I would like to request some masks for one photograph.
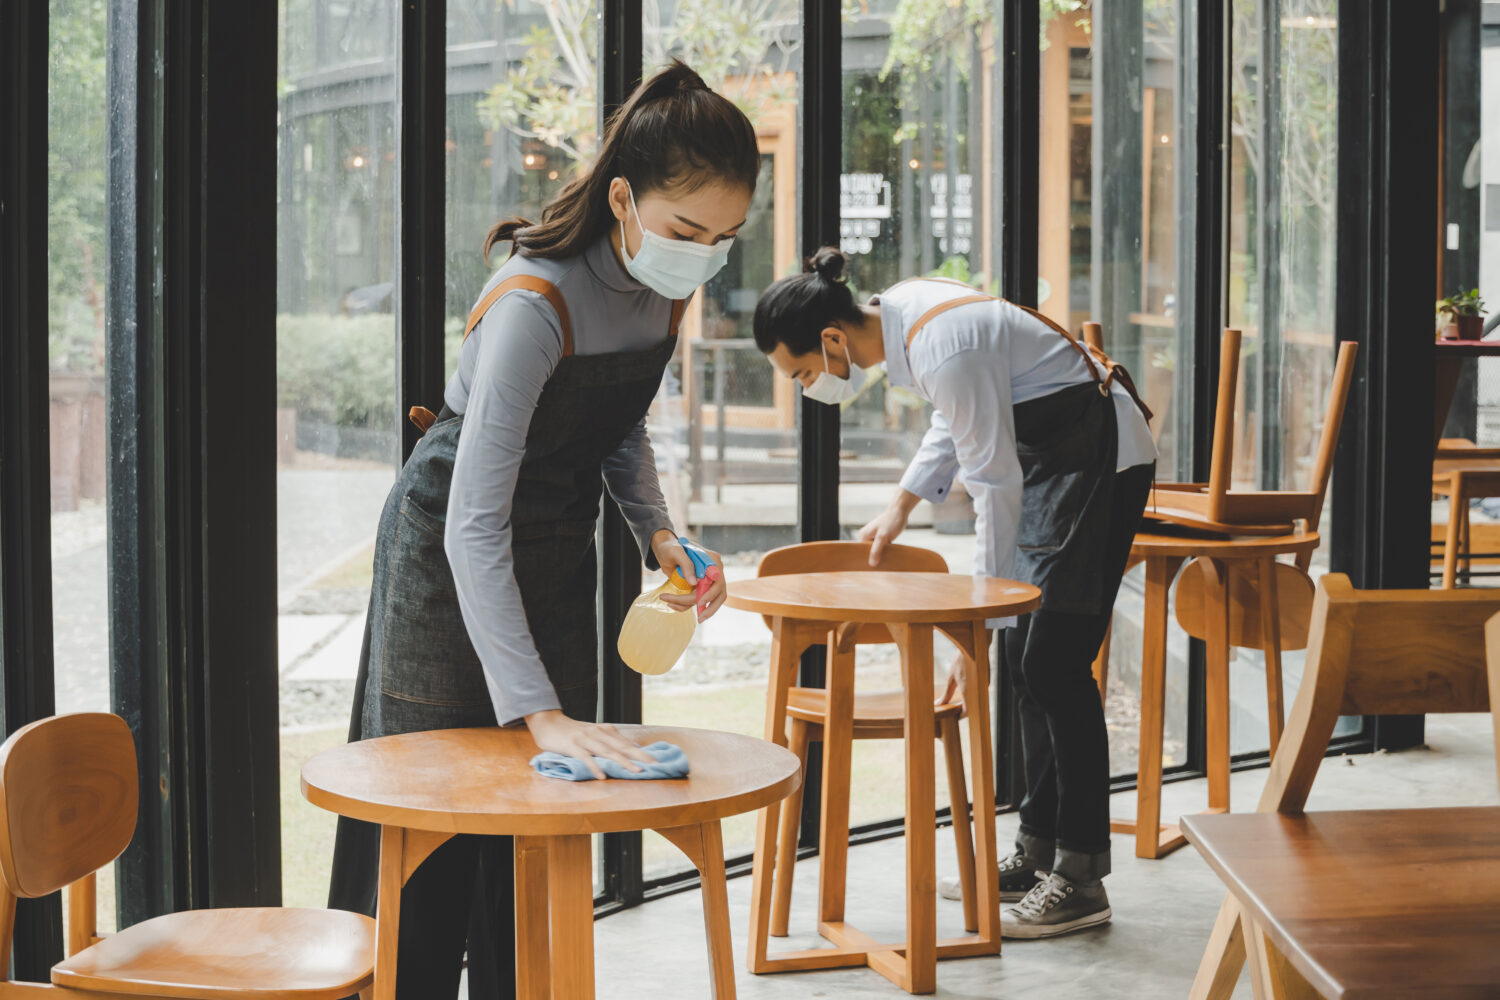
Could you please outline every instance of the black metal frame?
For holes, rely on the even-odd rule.
[[[624,666],[612,637],[617,636],[633,598],[641,591],[642,560],[632,533],[617,505],[606,496],[598,531],[601,719],[634,724],[642,721],[642,684],[640,675]],[[643,15],[641,0],[605,0],[600,45],[601,88],[600,127],[623,104],[642,77]],[[601,913],[635,905],[643,900],[643,836],[639,831],[603,835],[603,892],[597,901]]]
[[[1358,341],[1361,351],[1335,467],[1332,564],[1363,588],[1426,588],[1429,569],[1431,428],[1435,361],[1429,331],[1437,268],[1432,241],[1438,230],[1438,128],[1434,111],[1439,68],[1438,12],[1435,5],[1403,3],[1399,0],[1341,0],[1339,7],[1338,241],[1337,262],[1338,339]],[[1422,744],[1424,725],[1420,715],[1374,718],[1374,744],[1391,750]]]
[[[50,529],[47,280],[46,259],[36,248],[46,246],[47,226],[48,14],[44,4],[0,4],[0,408],[0,628],[0,663],[4,672],[0,701],[5,735],[54,711]],[[61,900],[55,895],[18,903],[13,951],[15,974],[34,981],[47,981],[49,967],[62,957]]]

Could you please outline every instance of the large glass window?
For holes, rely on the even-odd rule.
[[[110,204],[106,184],[108,121],[106,94],[106,4],[101,0],[54,0],[49,4],[48,103],[48,299],[50,478],[56,712],[110,711],[109,637],[107,572],[105,319],[109,258],[106,228]],[[100,930],[107,933],[115,924],[113,867],[98,877]]]
[[[1186,478],[1191,471],[1191,407],[1194,364],[1192,310],[1184,307],[1195,267],[1192,218],[1195,183],[1194,0],[1136,0],[1092,6],[1072,0],[1041,0],[1039,259],[1038,309],[1081,338],[1083,322],[1100,322],[1107,354],[1126,365],[1154,415],[1152,429],[1159,453],[1158,472],[1162,479]],[[1138,758],[1144,574],[1139,568],[1126,576],[1116,603],[1106,706],[1112,772],[1134,773]],[[1188,709],[1186,636],[1169,621],[1164,765],[1185,764]]]
[[[1228,323],[1242,331],[1233,478],[1235,487],[1255,489],[1308,489],[1332,379],[1335,354],[1334,314],[1337,170],[1337,0],[1236,0],[1231,9],[1229,191],[1226,209],[1229,246]],[[1234,753],[1268,748],[1263,652],[1240,649],[1231,668],[1231,745]],[[1305,652],[1283,654],[1283,689],[1293,693],[1300,682]],[[1326,532],[1323,545],[1313,557],[1313,577],[1327,571],[1329,544]]]
[[[277,292],[277,491],[282,790],[283,899],[288,906],[325,905],[335,817],[304,802],[297,781],[303,761],[345,739],[370,589],[376,524],[399,458],[396,432],[395,319],[397,176],[395,135],[398,4],[391,0],[282,0],[279,76]]]
[[[675,524],[724,555],[729,582],[753,575],[763,552],[797,540],[797,438],[794,388],[775,374],[753,343],[751,322],[757,297],[767,284],[796,267],[796,107],[800,53],[800,9],[796,0],[759,0],[751,5],[722,0],[646,0],[643,22],[645,74],[650,74],[676,56],[698,71],[710,87],[734,100],[756,126],[762,165],[749,215],[724,268],[693,297],[680,328],[680,342],[648,421],[664,492]],[[643,719],[651,724],[676,724],[762,736],[770,638],[761,618],[726,609],[698,630],[682,664],[667,674],[643,679]],[[683,855],[656,834],[644,835],[644,875],[649,880],[687,867]],[[754,815],[728,819],[723,826],[726,856],[747,855],[753,847]]]
[[[998,292],[999,173],[994,161],[998,123],[997,21],[976,5],[873,4],[845,21],[842,44],[844,108],[838,244],[849,258],[848,280],[859,302],[908,277],[937,275],[964,281],[991,292]],[[877,371],[858,397],[842,407],[839,510],[844,536],[851,538],[887,505],[929,425],[932,407],[911,391],[893,386]],[[904,811],[904,753],[901,740],[856,741],[852,754],[850,819],[853,826],[899,818]],[[945,504],[921,504],[900,542],[942,553],[954,573],[972,569],[974,538],[972,506],[958,484]],[[856,691],[900,690],[901,662],[895,645],[862,647],[857,654]],[[935,644],[935,675],[942,683],[955,649],[941,636]],[[938,808],[948,805],[946,778],[936,780]]]

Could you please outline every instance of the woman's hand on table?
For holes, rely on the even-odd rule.
[[[712,560],[718,570],[716,577],[701,593],[678,594],[669,590],[662,593],[662,602],[686,612],[697,606],[698,621],[702,622],[713,616],[723,604],[727,596],[727,587],[723,571],[722,556],[699,546]],[[677,537],[666,529],[656,533],[652,540],[652,549],[663,572],[669,576],[676,570],[680,570],[684,578],[696,588],[699,582],[692,560]]]
[[[613,760],[634,772],[642,771],[641,763],[656,763],[654,759],[636,744],[625,737],[612,725],[591,723],[574,720],[556,709],[526,715],[525,722],[539,750],[557,753],[583,761],[597,780],[607,777],[592,758],[597,756]]]

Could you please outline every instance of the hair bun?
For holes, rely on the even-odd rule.
[[[828,282],[842,283],[845,279],[844,274],[848,259],[839,249],[829,246],[823,246],[806,262],[805,271],[816,274]]]

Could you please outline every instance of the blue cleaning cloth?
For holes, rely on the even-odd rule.
[[[687,777],[689,770],[689,761],[681,748],[668,742],[659,741],[641,748],[657,760],[655,764],[636,762],[643,770],[635,773],[612,759],[595,756],[594,761],[608,777],[622,779],[671,779]],[[550,751],[538,754],[529,762],[542,776],[574,781],[592,780],[593,776],[584,762],[576,758]]]

